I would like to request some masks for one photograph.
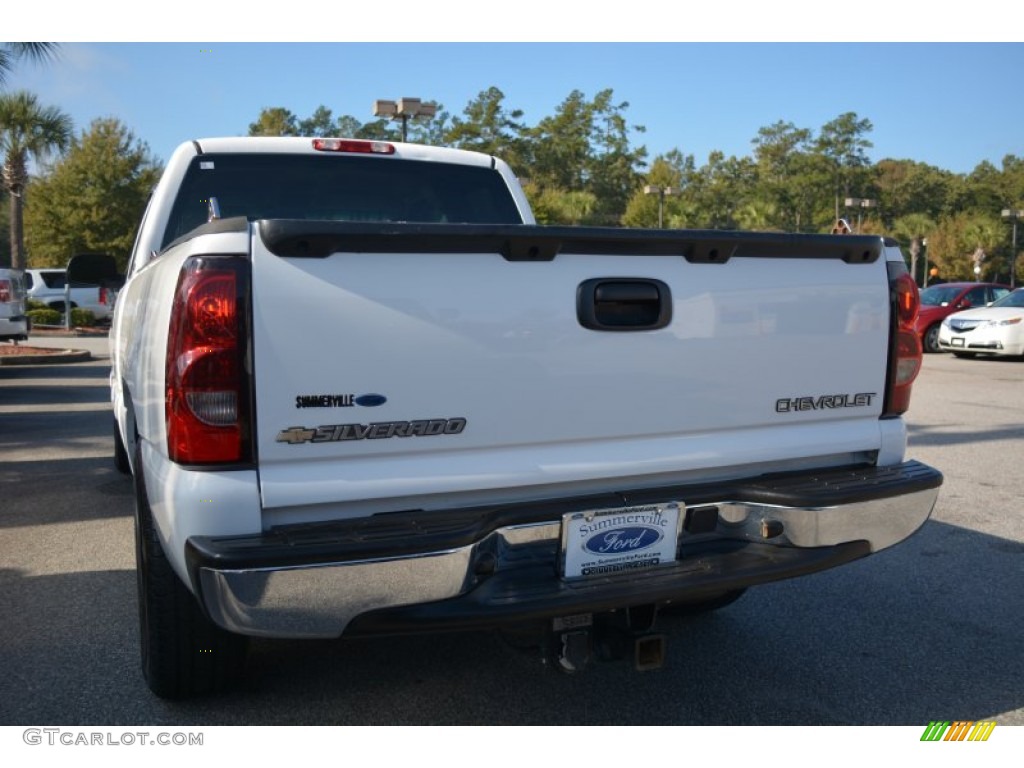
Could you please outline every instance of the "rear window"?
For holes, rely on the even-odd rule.
[[[997,307],[1024,307],[1024,288],[1020,288],[1005,296],[990,306]]]
[[[327,154],[311,155],[234,154],[228,155],[205,154],[194,158],[179,191],[161,247],[208,221],[208,199],[216,197],[222,219],[241,215],[249,219],[276,218],[345,221],[377,221],[433,223],[522,224],[522,219],[502,175],[490,168],[388,158]]]
[[[954,287],[940,285],[929,287],[920,292],[920,301],[923,306],[945,306],[953,302],[963,289],[961,285]]]
[[[51,289],[64,289],[66,280],[65,272],[61,270],[53,270],[51,271],[42,271],[40,274],[46,286]]]
[[[0,304],[16,303],[22,300],[25,295],[25,289],[21,273],[5,270],[7,269],[0,269]]]

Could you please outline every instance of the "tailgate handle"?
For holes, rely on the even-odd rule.
[[[582,282],[577,289],[577,314],[580,324],[585,328],[602,331],[635,331],[660,329],[668,325],[671,319],[672,300],[668,286],[660,280],[633,278],[596,278]]]

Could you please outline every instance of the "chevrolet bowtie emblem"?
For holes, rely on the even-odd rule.
[[[292,428],[280,431],[276,438],[276,442],[284,442],[292,444],[296,444],[308,442],[312,439],[315,433],[314,429],[308,429],[301,427],[290,427]]]

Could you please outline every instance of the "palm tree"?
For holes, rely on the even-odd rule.
[[[55,53],[58,47],[57,43],[42,42],[38,43],[24,42],[0,43],[0,85],[4,84],[7,75],[12,71],[15,61],[19,59],[26,59],[41,61],[51,58]]]
[[[0,94],[0,151],[3,155],[2,182],[9,194],[11,261],[14,269],[25,269],[26,263],[23,242],[23,194],[28,181],[28,160],[44,161],[54,150],[64,153],[72,141],[72,119],[55,107],[42,107],[33,94],[23,91],[12,94]]]

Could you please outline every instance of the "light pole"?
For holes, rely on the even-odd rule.
[[[1012,240],[1010,264],[1010,287],[1015,288],[1015,277],[1017,253],[1017,222],[1024,214],[1024,210],[1014,209],[1003,209],[1000,215],[1004,218],[1012,220]]]
[[[857,224],[857,233],[860,233],[863,209],[875,207],[877,203],[874,199],[854,198],[845,198],[845,208],[855,207],[858,209]]]
[[[658,195],[658,229],[663,228],[663,216],[665,195],[676,196],[680,195],[680,190],[671,186],[664,187],[653,185],[645,185],[643,189],[645,195]]]
[[[928,265],[927,250],[928,240],[926,237],[921,240],[923,263],[924,263],[923,280],[923,287],[928,287],[929,271]]]
[[[401,121],[402,127],[402,142],[407,142],[407,125],[409,119],[417,117],[431,118],[435,116],[437,107],[435,103],[424,103],[418,98],[403,97],[396,102],[389,100],[378,100],[374,102],[373,114],[378,117],[385,117],[392,120]]]

